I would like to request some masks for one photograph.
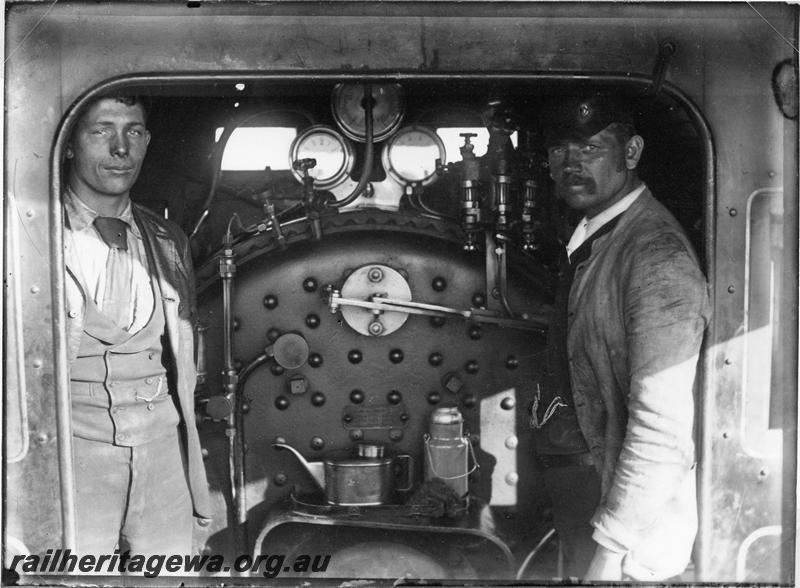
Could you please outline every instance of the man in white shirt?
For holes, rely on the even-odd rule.
[[[565,563],[565,575],[590,580],[663,580],[681,574],[690,557],[697,523],[692,429],[694,414],[693,388],[700,345],[710,314],[705,280],[688,239],[677,221],[654,197],[638,177],[637,169],[645,142],[635,131],[630,106],[618,99],[597,95],[559,103],[547,114],[545,138],[550,172],[557,198],[584,215],[567,245],[560,273],[546,369],[532,411],[537,456],[552,505]]]
[[[96,99],[79,117],[65,151],[68,181],[64,196],[67,324],[76,496],[78,551],[84,554],[111,555],[118,549],[140,555],[179,555],[191,553],[194,516],[210,517],[208,490],[195,421],[193,393],[196,379],[193,352],[194,283],[187,238],[178,227],[130,200],[130,191],[139,174],[150,138],[144,105],[137,97],[115,96]]]

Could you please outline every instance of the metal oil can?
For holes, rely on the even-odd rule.
[[[443,407],[435,409],[431,414],[429,434],[425,436],[425,451],[424,455],[425,479],[429,480],[437,478],[441,479],[456,492],[459,497],[466,498],[468,491],[468,464],[470,449],[469,440],[463,435],[463,418],[457,407]]]

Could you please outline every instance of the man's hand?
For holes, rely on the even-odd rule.
[[[616,552],[612,551],[599,544],[596,549],[595,553],[583,580],[588,581],[620,581],[622,578],[622,563],[625,553]]]

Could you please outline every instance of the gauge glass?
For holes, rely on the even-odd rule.
[[[366,138],[366,121],[364,105],[365,95],[363,83],[345,83],[334,86],[332,101],[332,110],[334,118],[346,136],[360,142],[364,142]],[[405,105],[402,87],[398,84],[369,84],[372,98],[373,140],[377,142],[384,140],[398,128],[402,120]]]
[[[400,129],[383,148],[382,159],[384,167],[389,174],[402,183],[419,183],[426,185],[432,182],[436,177],[436,159],[444,160],[446,155],[444,146],[442,141],[433,129],[421,126],[408,126]]]
[[[293,162],[309,158],[316,160],[316,165],[309,170],[309,174],[315,181],[315,187],[322,189],[328,189],[343,182],[352,170],[354,163],[353,149],[349,141],[333,128],[323,125],[317,125],[307,129],[298,135],[291,147],[290,158],[293,173],[298,180],[302,182],[303,175],[301,170],[294,169]]]

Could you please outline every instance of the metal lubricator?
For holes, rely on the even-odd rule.
[[[478,235],[482,231],[481,222],[481,213],[478,189],[478,184],[480,177],[480,160],[474,155],[474,146],[471,142],[471,138],[477,136],[476,133],[461,133],[460,136],[464,138],[464,145],[460,148],[463,164],[461,181],[460,185],[462,198],[462,227],[465,233],[465,242],[463,248],[467,251],[475,251],[478,247]]]
[[[483,245],[485,249],[486,297],[488,309],[501,313],[513,322],[519,320],[508,298],[508,267],[509,247],[517,244],[523,251],[532,252],[537,250],[536,236],[541,224],[537,217],[537,197],[536,170],[531,156],[527,164],[522,153],[517,151],[512,137],[518,130],[517,117],[507,103],[501,97],[491,97],[483,114],[489,135],[486,155],[475,157],[472,141],[473,133],[463,133],[464,145],[460,148],[462,161],[444,165],[437,160],[437,172],[459,174],[461,223],[464,234],[463,250],[476,251]],[[471,315],[474,320],[482,320]]]
[[[538,224],[535,218],[534,213],[537,203],[537,183],[532,177],[524,182],[523,201],[521,215],[522,250],[527,251],[534,251],[538,249],[535,239],[535,232]]]
[[[459,150],[463,161],[445,164],[441,159],[436,159],[436,174],[441,175],[448,173],[457,173],[459,177],[459,183],[461,199],[461,224],[465,238],[463,247],[464,251],[475,251],[479,249],[480,235],[483,231],[481,206],[480,201],[481,161],[474,153],[475,146],[470,140],[478,134],[468,132],[459,134],[464,139],[464,143]]]

